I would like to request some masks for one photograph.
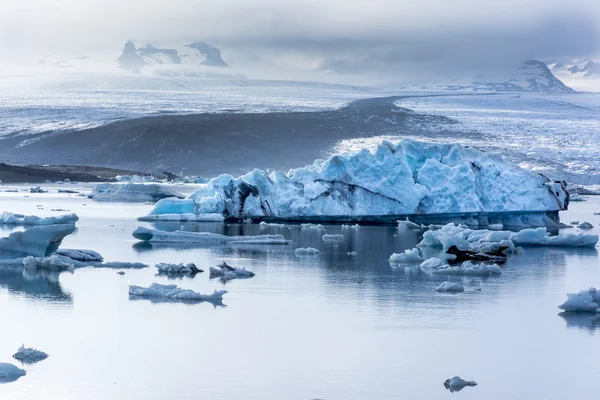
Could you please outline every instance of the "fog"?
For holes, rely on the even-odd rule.
[[[471,0],[400,0],[302,0],[273,1],[213,0],[198,1],[190,0],[153,1],[141,0],[54,0],[50,3],[44,0],[4,0],[0,5],[0,49],[3,55],[0,64],[20,64],[34,61],[48,54],[97,56],[110,62],[118,56],[125,42],[130,39],[166,45],[203,40],[220,47],[227,62],[252,76],[284,78],[303,77],[307,71],[353,77],[384,77],[391,81],[396,76],[408,77],[450,75],[456,71],[503,68],[529,59],[558,60],[597,56],[600,52],[600,2],[593,0],[508,0],[487,2]]]

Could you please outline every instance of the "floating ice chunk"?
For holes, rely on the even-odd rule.
[[[190,222],[223,222],[224,218],[221,214],[207,213],[202,214],[186,213],[180,214],[152,214],[142,217],[138,218],[139,221],[167,221]]]
[[[497,224],[490,224],[488,225],[488,229],[493,230],[500,230],[504,229],[504,228],[503,224],[499,223],[495,223]]]
[[[213,294],[208,295],[199,293],[189,289],[183,289],[176,286],[178,285],[165,285],[153,283],[147,288],[130,284],[129,291],[130,296],[138,297],[161,298],[171,300],[194,301],[221,302],[223,295],[227,293],[227,290],[214,291]]]
[[[574,202],[578,202],[585,201],[585,197],[580,194],[576,193],[570,193],[569,200],[569,201]]]
[[[575,293],[571,293],[567,294],[568,300],[559,306],[560,309],[569,312],[596,312],[600,313],[600,292],[593,288]]]
[[[210,273],[209,278],[212,279],[218,277],[223,281],[239,278],[245,279],[246,278],[251,278],[255,276],[255,273],[244,269],[240,269],[235,267],[230,266],[224,262],[215,267],[210,267],[209,271]]]
[[[444,383],[444,387],[450,391],[451,392],[455,392],[459,391],[468,386],[471,387],[477,386],[477,383],[474,381],[467,381],[457,376],[454,377],[449,379],[447,379]]]
[[[420,268],[427,270],[436,269],[442,266],[446,265],[446,263],[440,259],[435,257],[433,257],[427,259],[420,264]]]
[[[40,270],[57,271],[69,271],[75,269],[75,265],[70,258],[53,255],[49,257],[38,257],[38,258],[31,256],[24,258],[23,263],[25,270],[30,271]]]
[[[58,189],[58,193],[76,194],[79,194],[79,192],[74,190],[64,189]]]
[[[569,224],[572,225],[578,225],[581,223],[578,221],[570,221]]]
[[[25,348],[23,344],[18,350],[12,357],[19,361],[26,364],[31,364],[36,363],[45,359],[48,358],[48,354],[42,351],[32,348]]]
[[[14,365],[9,363],[0,363],[0,383],[6,383],[15,381],[21,377],[26,375],[26,370],[21,369]]]
[[[358,224],[352,225],[348,225],[344,224],[340,227],[343,229],[356,229],[360,228],[360,225]]]
[[[590,223],[588,222],[584,222],[576,226],[580,229],[592,229],[593,227],[594,226]]]
[[[183,199],[184,196],[176,192],[171,188],[167,186],[158,184],[128,183],[102,183],[94,186],[93,190],[89,197],[96,201],[131,202],[156,202],[162,199],[171,198],[176,198]]]
[[[453,293],[464,292],[465,288],[460,284],[447,281],[441,283],[440,284],[435,290],[438,292],[448,292]]]
[[[10,212],[3,212],[0,216],[0,224],[11,225],[45,225],[64,224],[68,224],[75,223],[80,218],[75,214],[69,214],[60,216],[44,218],[32,215],[28,216],[20,214],[14,214]]]
[[[20,232],[13,232],[8,237],[0,238],[0,256],[7,258],[11,257],[16,258],[29,256],[44,257],[49,255],[56,251],[64,238],[68,235],[74,232],[76,228],[74,224],[61,224],[59,225],[35,226]]]
[[[308,229],[323,230],[325,229],[323,225],[319,224],[306,223],[302,223],[301,225],[301,229]]]
[[[598,236],[596,235],[579,233],[578,234],[572,233],[554,236],[549,236],[545,227],[535,229],[525,229],[511,235],[510,239],[517,245],[524,246],[528,245],[537,246],[573,247],[595,247],[598,241]]]
[[[322,236],[322,240],[324,241],[339,242],[344,240],[344,235],[340,234],[326,234]]]
[[[185,264],[181,263],[177,264],[165,263],[160,263],[155,265],[159,272],[159,273],[174,274],[194,274],[199,273],[204,271],[198,268],[197,268],[195,264],[191,263]]]
[[[283,228],[287,225],[284,224],[274,223],[268,223],[264,221],[263,221],[258,224],[262,227],[272,227]]]
[[[422,226],[415,223],[410,221],[407,216],[406,220],[398,220],[398,229],[405,230],[420,230]]]
[[[99,262],[103,261],[103,257],[98,253],[92,250],[68,249],[57,249],[54,254],[60,256],[67,257],[71,259],[76,261],[87,262]]]
[[[347,252],[347,255],[352,256],[356,256],[358,253],[355,251],[350,251],[352,252]]]
[[[117,274],[120,275],[125,275],[125,272],[123,271],[118,271]]]
[[[141,227],[138,227],[133,233],[134,238],[143,241],[153,242],[176,243],[218,244],[291,244],[291,240],[287,240],[281,235],[268,235],[246,236],[229,236],[205,232],[195,232],[177,231],[173,232],[159,231]]]
[[[136,262],[125,262],[113,261],[111,262],[87,263],[79,263],[76,267],[90,266],[96,268],[122,269],[141,269],[149,267],[147,264]]]
[[[394,253],[389,257],[389,262],[393,264],[410,263],[421,263],[424,259],[419,255],[419,251],[416,247],[412,249],[408,249],[403,253],[398,254]]]
[[[245,224],[251,224],[253,223],[252,219],[251,219],[247,218],[249,219],[244,219],[242,222]]]
[[[468,261],[466,261],[459,266],[442,265],[428,269],[434,274],[445,275],[455,275],[478,276],[502,275],[502,270],[497,264],[475,264]]]
[[[301,247],[294,250],[294,254],[297,255],[317,255],[320,253],[318,249],[310,247],[304,248]]]
[[[39,186],[37,187],[33,187],[29,189],[29,192],[32,193],[47,193],[48,191],[43,189]]]

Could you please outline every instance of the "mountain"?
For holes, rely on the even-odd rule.
[[[195,42],[179,48],[168,48],[157,45],[128,41],[125,45],[121,54],[116,61],[117,67],[133,73],[166,76],[211,77],[232,77],[236,75],[222,58],[220,49],[203,42]]]
[[[471,77],[458,78],[443,82],[416,83],[405,88],[416,90],[455,91],[464,92],[536,92],[559,93],[575,93],[573,89],[567,86],[552,73],[545,63],[535,60],[531,60],[524,63],[515,69],[510,69],[503,71],[496,71]]]
[[[564,82],[579,91],[600,92],[600,61],[586,60],[580,60],[582,59],[566,62],[551,62],[548,65],[552,72]]]

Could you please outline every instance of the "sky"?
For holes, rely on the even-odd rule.
[[[46,54],[81,55],[100,54],[116,58],[128,39],[165,44],[203,40],[220,47],[226,61],[235,66],[271,69],[279,68],[323,70],[343,74],[437,73],[480,68],[497,68],[529,59],[560,60],[600,56],[600,1],[592,0],[334,0],[95,0],[1,0],[0,5],[0,52],[9,60],[40,58]]]

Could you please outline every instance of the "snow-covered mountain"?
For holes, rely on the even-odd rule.
[[[458,78],[443,82],[439,82],[417,83],[407,87],[411,89],[418,90],[453,91],[468,92],[536,92],[559,93],[574,93],[573,89],[567,86],[552,73],[545,63],[535,60],[531,60],[514,69],[505,71],[497,71],[481,74],[474,77]]]
[[[125,45],[121,54],[116,61],[117,67],[133,73],[166,76],[209,77],[239,77],[222,58],[220,49],[203,42],[194,42],[178,48],[169,48],[151,44],[128,41]]]
[[[585,91],[600,92],[600,61],[596,61],[588,59],[580,60],[582,59],[568,62],[554,62],[548,63],[548,66],[555,75],[570,86],[578,90]]]
[[[53,54],[49,54],[39,60],[38,64],[47,68],[60,69],[69,69],[73,70],[88,69],[90,68],[91,61],[91,57],[87,56],[80,56],[63,58]]]

